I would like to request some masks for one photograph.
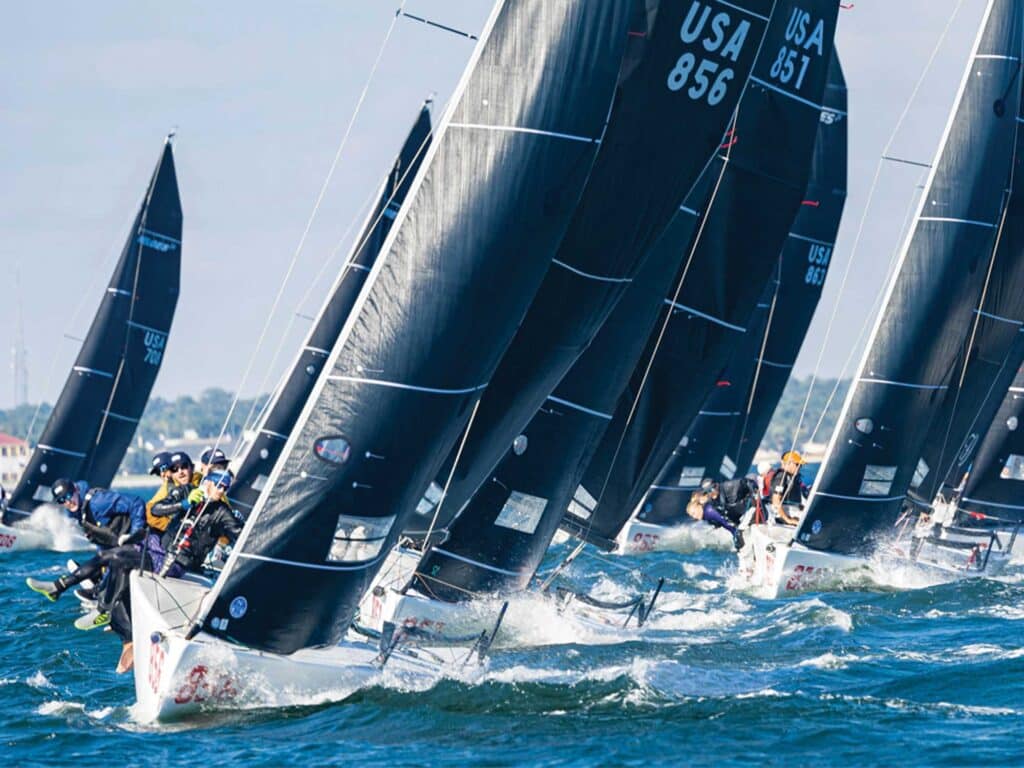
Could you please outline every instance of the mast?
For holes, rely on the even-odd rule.
[[[664,466],[750,328],[751,319],[804,199],[821,112],[838,110],[826,102],[825,86],[831,61],[838,4],[823,1],[787,3],[779,28],[765,46],[728,143],[736,142],[723,157],[725,171],[682,274],[663,295],[660,316],[582,478],[580,496],[586,501],[569,510],[564,523],[567,528],[597,545],[608,548]],[[604,349],[605,358],[615,354],[614,347]],[[793,70],[779,63],[796,60]]]
[[[450,448],[458,440],[534,296],[576,206],[596,154],[622,58],[631,1],[593,3],[585,0],[520,0],[495,4],[471,61],[364,286],[230,558],[189,637],[201,630],[253,648],[279,653],[334,644],[347,632],[361,597]]]
[[[761,43],[774,0],[694,0],[666,3],[652,1],[640,4],[630,34],[630,44],[601,148],[580,204],[534,302],[480,404],[444,499],[447,519],[461,510],[596,334],[709,162],[739,99]],[[432,521],[434,508],[427,500],[410,533],[422,534]],[[445,485],[448,472],[443,471],[437,485]],[[446,468],[456,464],[452,455]]]
[[[253,508],[305,404],[351,310],[402,205],[429,146],[431,133],[430,103],[424,103],[384,183],[377,203],[370,212],[337,279],[332,287],[286,380],[274,398],[258,428],[257,434],[232,484],[231,501],[246,514]]]
[[[956,364],[989,270],[1013,161],[1020,97],[1022,6],[1020,0],[990,0],[916,215],[841,414],[814,487],[807,512],[797,532],[797,541],[811,548],[842,553],[861,553],[872,550],[877,536],[895,524],[914,477],[934,415],[952,385]]]
[[[161,365],[177,300],[181,253],[182,215],[171,142],[168,137],[118,262],[68,378],[24,472],[11,497],[8,513],[16,518],[28,515],[40,504],[51,500],[49,486],[60,477],[83,479],[96,487],[110,484],[132,438]]]

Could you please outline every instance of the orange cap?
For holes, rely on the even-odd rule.
[[[788,451],[782,455],[782,462],[785,463],[789,461],[793,461],[799,465],[802,465],[806,463],[801,454],[795,451]]]

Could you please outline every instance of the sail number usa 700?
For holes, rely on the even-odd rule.
[[[735,77],[734,71],[727,62],[735,63],[742,51],[751,26],[747,20],[735,20],[732,15],[724,10],[712,13],[712,5],[694,0],[680,27],[680,38],[685,45],[694,48],[680,56],[667,76],[667,87],[674,92],[683,91],[693,100],[705,99],[710,106],[715,106],[721,102],[728,92],[729,84]]]

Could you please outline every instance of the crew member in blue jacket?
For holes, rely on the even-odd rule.
[[[54,501],[64,507],[72,517],[78,520],[88,539],[101,548],[107,548],[127,543],[130,538],[142,538],[146,527],[145,504],[141,498],[101,488],[90,488],[85,480],[74,482],[66,478],[60,478],[51,487]]]

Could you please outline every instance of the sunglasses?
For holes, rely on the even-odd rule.
[[[169,466],[170,472],[178,472],[182,470],[190,470],[192,469],[191,465],[185,464],[177,464]]]
[[[70,492],[55,498],[55,502],[62,505],[72,500],[74,496],[74,492]]]

